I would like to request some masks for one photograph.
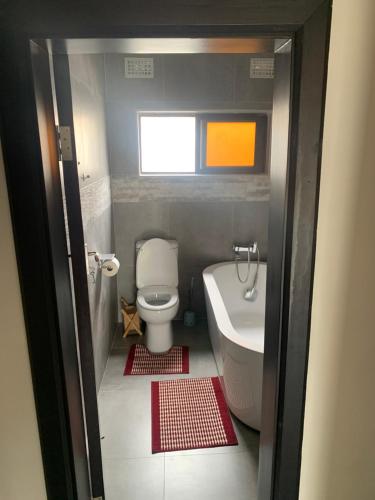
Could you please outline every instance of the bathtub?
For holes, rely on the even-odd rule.
[[[266,274],[267,266],[264,262],[260,264],[257,288],[257,296],[253,302],[247,301],[243,298],[244,292],[253,282],[256,266],[255,262],[251,264],[250,277],[244,285],[238,279],[234,262],[226,262],[210,266],[203,271],[203,276],[208,319],[209,333],[215,358],[228,406],[233,414],[244,423],[255,429],[260,430],[261,424],[261,410],[264,340],[265,297],[266,293]],[[239,262],[239,271],[242,279],[246,277],[247,262]]]

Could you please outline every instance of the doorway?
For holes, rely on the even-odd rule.
[[[282,71],[279,60],[287,60],[290,69],[291,42],[286,39],[213,39],[137,39],[117,40],[117,51],[105,41],[95,41],[96,53],[89,53],[89,47],[77,49],[77,41],[69,41],[70,54],[54,52],[51,59],[60,129],[69,125],[73,135],[73,164],[63,156],[61,173],[67,216],[74,276],[79,256],[74,254],[74,245],[87,248],[88,273],[87,284],[91,322],[92,347],[99,411],[101,448],[107,499],[155,495],[159,498],[179,496],[215,496],[231,491],[234,498],[257,498],[257,486],[263,362],[266,279],[270,174],[272,155],[272,133],[281,136],[277,127],[278,111],[273,92],[283,85],[287,90],[281,103],[288,108],[290,96],[290,71]],[[136,267],[141,241],[159,238],[174,243],[178,253],[178,306],[172,322],[173,345],[189,350],[189,371],[180,378],[220,378],[230,411],[235,443],[231,447],[209,442],[209,436],[202,445],[183,444],[194,437],[181,436],[183,443],[156,455],[151,445],[154,441],[150,388],[153,382],[178,379],[179,375],[124,376],[125,362],[140,345],[148,344],[150,335],[123,338],[123,329],[118,325],[120,297],[135,304],[138,281]],[[204,167],[197,153],[209,145],[208,129],[211,124],[235,127],[254,124],[256,130],[252,163],[241,166]],[[238,302],[231,312],[229,304],[216,304],[209,280],[213,264],[212,277],[225,270],[227,276],[217,282],[221,295],[233,284]],[[121,264],[118,274],[110,279],[102,273],[97,261],[100,255],[115,253]],[[75,281],[76,304],[82,307],[82,274]],[[227,332],[216,320],[222,314],[227,314],[234,328]],[[253,287],[258,297],[246,302],[243,291]],[[244,249],[235,252],[232,247],[242,243],[255,249],[249,256]],[[224,341],[236,343],[236,335],[239,339],[237,351],[221,347]],[[143,64],[150,68],[150,75],[134,74]],[[194,325],[184,322],[185,314],[194,314]],[[284,123],[284,142],[288,140],[288,123]],[[92,435],[88,447],[95,447],[96,436]],[[228,154],[238,153],[238,145],[233,145]],[[260,337],[257,341],[258,326],[251,326],[259,318]],[[84,386],[90,383],[91,372],[83,381]],[[81,238],[75,234],[82,221]],[[80,325],[87,328],[87,314]],[[88,348],[81,339],[81,352]],[[191,125],[191,140],[185,123]],[[229,478],[222,470],[233,470]],[[201,476],[211,470],[211,478]],[[92,416],[86,412],[88,426]],[[176,151],[170,147],[178,142]],[[218,144],[213,149],[217,157]],[[70,179],[74,169],[76,179]]]
[[[278,463],[275,459],[276,454],[274,455],[277,449],[274,439],[276,435],[274,426],[275,418],[278,420],[280,416],[280,411],[284,412],[289,409],[280,407],[276,409],[275,393],[277,394],[274,382],[277,378],[280,383],[280,372],[277,372],[276,364],[272,366],[265,363],[265,382],[268,387],[274,385],[273,391],[268,392],[268,402],[266,397],[263,402],[264,414],[269,421],[270,422],[265,422],[265,426],[263,440],[263,446],[261,456],[261,463],[263,459],[263,465],[272,464],[271,469],[276,464],[274,471],[278,479],[279,485],[283,482],[282,468],[277,468],[279,467]],[[266,467],[261,468],[260,481],[261,485],[260,490],[260,498],[266,498],[267,490],[273,490],[275,485],[275,479],[268,469],[268,472]],[[271,294],[280,295],[282,288],[282,275],[285,279],[285,273],[280,273],[281,268],[276,265],[274,276],[271,275],[271,280],[268,285],[268,295]],[[279,181],[281,180],[281,185],[275,186],[281,189],[277,194],[284,194],[280,197],[274,196],[274,203],[273,208],[283,206],[284,208],[285,193],[282,182],[283,172],[286,174],[286,164],[280,166],[279,163],[277,173]],[[280,247],[284,247],[284,236],[278,238],[277,245],[274,246],[274,263],[281,263],[285,272],[285,255],[282,251],[280,254]],[[279,317],[281,303],[278,296],[276,300],[272,300],[270,307],[269,323],[275,325],[276,316]],[[279,355],[284,351],[289,349],[290,345],[280,345],[278,341],[277,341],[272,344],[270,351],[276,354],[275,358],[280,359]],[[285,234],[286,227],[285,226],[284,214],[282,211],[282,216],[280,221],[280,211],[278,214],[274,214],[280,223],[278,236]],[[271,340],[279,339],[279,330],[277,327],[273,333],[274,338]],[[281,441],[279,444],[279,450],[282,454],[285,444],[285,443]],[[298,51],[300,48],[298,44],[298,40],[295,40],[296,55],[298,56]],[[288,209],[290,210],[294,203],[289,199]],[[262,482],[262,473],[267,477],[267,481]],[[281,370],[282,378],[286,373],[283,372],[284,368],[282,365]],[[299,110],[298,111],[295,107],[293,112],[297,114]],[[292,337],[288,336],[288,342],[291,342]],[[284,392],[284,398],[288,398],[286,395],[288,391]],[[298,466],[297,470],[293,469],[294,473],[298,473]],[[270,448],[267,443],[273,443]],[[294,67],[297,71],[298,75],[298,67]],[[292,94],[296,97],[300,97],[296,94]],[[271,218],[272,216],[272,205],[271,207]],[[284,146],[284,151],[288,148]],[[292,154],[289,159],[294,157]],[[287,277],[286,282],[290,281]],[[284,179],[287,177],[284,174]],[[272,185],[271,187],[271,194],[272,192]],[[285,403],[286,399],[283,400]],[[272,260],[272,255],[270,256]]]

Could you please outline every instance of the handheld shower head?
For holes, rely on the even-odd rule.
[[[255,301],[257,297],[258,293],[257,289],[254,287],[246,290],[244,294],[244,299],[248,301]]]

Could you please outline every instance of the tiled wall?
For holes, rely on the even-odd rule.
[[[201,315],[205,315],[202,275],[203,269],[211,264],[232,259],[232,243],[258,240],[262,258],[266,258],[267,244],[268,201],[249,202],[205,201],[183,201],[179,202],[157,201],[145,201],[141,203],[114,203],[114,217],[117,253],[122,265],[122,272],[118,278],[118,288],[130,301],[135,299],[135,244],[137,240],[158,237],[177,240],[179,244],[179,290],[181,305],[180,314],[187,305],[188,293],[191,277],[195,277],[195,287],[193,299],[193,307]]]
[[[207,111],[233,110],[248,111],[270,111],[272,107],[273,79],[249,79],[249,65],[250,57],[245,55],[217,55],[213,54],[201,55],[152,55],[154,62],[154,79],[124,79],[124,55],[110,54],[105,56],[106,105],[111,174],[113,178],[123,178],[125,174],[138,176],[138,140],[137,111],[192,111],[196,110]],[[167,177],[164,182],[169,183]]]
[[[109,253],[114,250],[111,191],[106,130],[104,91],[104,56],[95,55],[85,56],[75,56],[69,56],[73,105],[75,136],[77,151],[78,168],[80,179],[80,191],[85,239],[89,249],[104,253]],[[88,280],[93,339],[96,383],[98,389],[103,375],[117,319],[116,310],[117,295],[116,280],[104,277],[98,270],[94,260],[90,258],[90,266],[94,274]]]
[[[190,280],[193,275],[197,279],[193,305],[199,314],[205,314],[201,271],[208,265],[233,258],[231,248],[234,241],[246,242],[254,239],[258,241],[263,259],[267,257],[267,233],[269,186],[268,175],[254,176],[235,175],[183,177],[140,177],[138,167],[138,144],[137,111],[164,110],[218,110],[272,111],[273,80],[249,80],[249,55],[153,55],[155,78],[150,80],[132,80],[124,78],[124,55],[105,55],[106,108],[113,205],[115,245],[122,266],[118,277],[118,292],[131,301],[135,299],[135,242],[139,239],[157,237],[176,239],[179,243],[179,266],[181,311],[185,308]]]

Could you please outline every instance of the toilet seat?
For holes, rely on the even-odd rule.
[[[138,289],[142,289],[146,287],[157,286],[161,286],[178,287],[178,267],[176,249],[168,241],[158,238],[154,238],[146,241],[138,250],[136,264],[136,285]]]
[[[137,297],[137,303],[143,308],[150,311],[164,311],[169,309],[175,306],[178,302],[178,291],[176,287],[166,286],[157,286],[147,286],[142,288],[138,290]]]

